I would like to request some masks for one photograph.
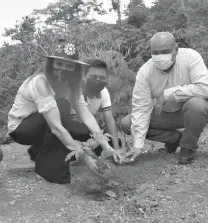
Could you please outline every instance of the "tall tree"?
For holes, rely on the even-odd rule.
[[[36,22],[36,18],[32,16],[24,16],[21,21],[16,23],[15,28],[7,29],[5,27],[5,36],[10,36],[12,40],[18,40],[22,42],[22,43],[28,41],[28,39],[33,39],[33,36],[36,30],[36,26],[35,28]]]
[[[148,19],[148,15],[149,11],[147,7],[145,5],[143,0],[131,0],[128,6],[126,11],[125,12],[126,17],[127,15],[127,20],[128,24],[130,24],[137,28],[140,28]]]
[[[36,11],[35,9],[33,14],[38,15],[42,15],[47,16],[46,23],[47,24],[61,23],[68,24],[75,21],[80,22],[87,18],[92,10],[97,12],[99,14],[104,14],[107,12],[102,8],[103,3],[97,3],[97,0],[59,0],[59,1],[49,4],[46,8],[37,10]]]
[[[113,10],[117,13],[117,19],[118,17],[117,22],[120,23],[121,23],[121,13],[122,15],[121,8],[121,0],[111,0]]]

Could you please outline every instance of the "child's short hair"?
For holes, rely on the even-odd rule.
[[[85,74],[87,74],[87,73],[91,67],[96,68],[102,68],[107,70],[107,74],[108,73],[108,69],[107,66],[105,62],[97,59],[92,60],[89,64],[90,65],[87,65],[85,70]]]

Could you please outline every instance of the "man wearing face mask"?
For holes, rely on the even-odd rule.
[[[169,153],[174,153],[180,145],[180,150],[178,160],[178,164],[190,164],[194,159],[196,150],[198,149],[198,142],[200,135],[208,121],[208,71],[200,54],[195,50],[187,48],[178,48],[173,35],[168,32],[159,32],[154,35],[150,41],[152,58],[143,65],[138,72],[137,75],[132,97],[132,111],[131,115],[126,116],[122,121],[123,130],[127,133],[131,131],[134,141],[132,149],[126,153],[122,160],[128,162],[134,161],[136,157],[140,154],[144,145],[145,138],[149,140],[161,142],[165,143],[165,147]],[[184,128],[183,134],[177,130]],[[131,159],[127,159],[129,156]]]
[[[118,150],[121,145],[121,142],[119,138],[118,140],[118,132],[116,124],[112,113],[111,106],[111,101],[109,93],[106,87],[107,86],[108,72],[106,63],[102,61],[98,60],[94,60],[86,67],[84,80],[85,83],[83,87],[83,93],[85,100],[92,115],[95,117],[99,115],[99,112],[102,112],[107,130],[108,134],[109,132],[112,136],[110,143],[111,146],[116,150]],[[98,147],[95,151],[98,156],[100,155],[102,151],[102,147]],[[117,163],[117,159],[115,156],[114,159]]]

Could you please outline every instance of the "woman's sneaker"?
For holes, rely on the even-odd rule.
[[[68,172],[62,177],[61,178],[57,183],[60,184],[70,184],[71,182],[71,174],[72,173]]]
[[[38,153],[34,150],[36,150],[36,147],[33,145],[29,147],[28,150],[27,150],[30,157],[30,160],[34,161],[35,163],[36,161],[36,160]]]

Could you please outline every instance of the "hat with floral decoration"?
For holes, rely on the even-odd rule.
[[[60,38],[56,40],[56,42],[52,51],[52,54],[50,55],[45,55],[44,57],[48,58],[52,58],[57,59],[68,61],[81,64],[84,65],[88,65],[88,64],[84,62],[79,60],[79,55],[75,42],[71,41],[71,42],[66,39]]]

